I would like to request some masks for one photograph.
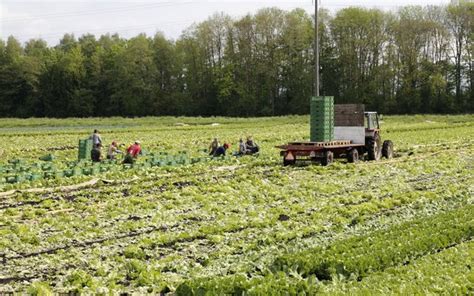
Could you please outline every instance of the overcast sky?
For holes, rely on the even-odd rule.
[[[232,16],[237,17],[254,12],[263,7],[278,7],[282,9],[289,10],[299,7],[310,12],[314,11],[313,0],[239,0],[153,0],[124,0],[120,1],[104,0],[63,0],[59,1],[37,0],[0,0],[0,39],[6,39],[9,35],[13,35],[24,42],[32,38],[43,38],[52,46],[66,33],[74,33],[76,37],[86,33],[98,35],[109,32],[117,32],[124,37],[132,37],[143,31],[152,36],[156,31],[161,31],[169,38],[177,39],[181,35],[182,31],[194,23],[204,20],[216,12],[224,12]],[[351,6],[377,7],[384,10],[397,8],[404,5],[437,5],[448,4],[451,0],[345,0],[320,0],[321,6],[333,10]]]

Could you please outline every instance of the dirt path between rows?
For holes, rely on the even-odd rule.
[[[84,188],[91,187],[101,182],[105,184],[112,184],[118,181],[109,180],[94,178],[89,181],[77,184],[72,185],[44,188],[19,189],[16,189],[0,193],[0,198],[8,197],[15,194],[20,193],[45,193],[58,192],[56,191],[62,192],[66,192],[78,190]],[[121,183],[129,183],[137,180],[140,178],[136,177]]]

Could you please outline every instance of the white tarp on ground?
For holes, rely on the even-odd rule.
[[[350,140],[355,144],[365,144],[365,127],[353,126],[335,126],[334,129],[334,140]]]

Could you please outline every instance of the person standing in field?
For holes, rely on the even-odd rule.
[[[109,147],[107,153],[107,159],[113,160],[115,159],[117,154],[122,153],[118,148],[118,143],[115,141],[113,141]]]
[[[226,155],[226,151],[229,149],[230,145],[226,143],[222,146],[218,147],[213,155],[213,157],[225,156]]]
[[[209,147],[209,151],[210,151],[209,155],[213,156],[218,148],[219,148],[220,145],[218,140],[219,139],[215,138],[214,139],[211,143]]]
[[[89,139],[93,140],[92,141],[93,147],[95,147],[100,144],[102,145],[102,140],[98,130],[96,128],[93,133],[90,137]]]
[[[140,141],[136,140],[134,144],[128,147],[126,157],[125,155],[123,163],[126,163],[133,164],[142,150]]]

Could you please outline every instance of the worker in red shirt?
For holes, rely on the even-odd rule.
[[[135,160],[141,152],[141,145],[140,141],[136,140],[135,143],[128,147],[126,156],[124,158],[124,163],[126,163],[133,164]]]

